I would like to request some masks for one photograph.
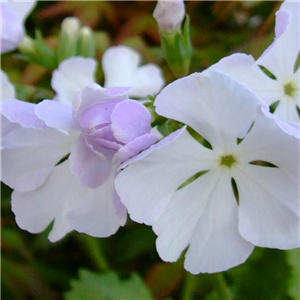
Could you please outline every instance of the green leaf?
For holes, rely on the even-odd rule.
[[[286,258],[288,254],[284,251],[273,249],[266,249],[256,248],[254,252],[247,262],[240,266],[228,271],[228,273],[231,277],[233,284],[232,289],[235,295],[234,299],[243,300],[279,300],[286,299],[286,292],[291,276],[291,268],[288,263]]]
[[[153,299],[148,289],[145,285],[142,280],[137,274],[133,274],[129,279],[123,280],[119,279],[116,273],[112,272],[107,273],[103,274],[91,272],[83,269],[79,271],[79,280],[75,280],[71,282],[71,290],[65,293],[65,300],[86,300],[128,300],[153,300]]]
[[[288,257],[288,261],[290,265],[292,268],[292,276],[289,284],[288,291],[289,295],[290,295],[296,299],[300,299],[300,248],[296,249],[294,249],[287,252]]]

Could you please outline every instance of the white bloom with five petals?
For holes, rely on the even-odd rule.
[[[125,168],[116,179],[116,188],[132,219],[138,222],[153,226],[153,230],[159,236],[156,243],[158,252],[163,260],[172,262],[177,260],[184,249],[189,246],[185,258],[185,268],[193,274],[204,272],[210,273],[223,271],[244,262],[253,250],[254,245],[273,248],[288,249],[299,247],[299,131],[295,128],[290,127],[290,135],[280,128],[274,116],[270,117],[266,109],[257,96],[243,85],[224,74],[212,71],[207,71],[202,74],[196,73],[176,81],[165,88],[157,97],[155,102],[157,114],[185,123],[209,142],[212,148],[205,147],[196,141],[184,127],[125,163]],[[239,195],[235,195],[234,183]]]
[[[245,84],[260,96],[269,105],[277,103],[274,113],[282,119],[286,121],[300,123],[300,117],[299,111],[300,107],[300,102],[299,85],[300,81],[299,74],[299,54],[300,48],[299,35],[299,13],[300,7],[299,2],[287,1],[282,4],[281,8],[276,15],[276,29],[275,27],[276,39],[272,44],[256,62],[252,56],[244,54],[234,54],[225,58],[209,69],[220,71],[231,76],[237,80]],[[268,72],[274,76],[267,75]]]

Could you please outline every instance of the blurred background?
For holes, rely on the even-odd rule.
[[[150,227],[134,223],[130,221],[113,236],[105,239],[98,239],[75,232],[70,233],[62,240],[53,244],[48,241],[47,237],[49,230],[37,235],[30,234],[17,227],[10,205],[11,190],[2,183],[1,192],[2,217],[1,256],[2,270],[1,279],[3,300],[119,299],[227,300],[220,290],[226,288],[235,300],[300,300],[299,274],[300,256],[299,250],[285,251],[256,248],[247,262],[222,274],[210,274],[191,275],[183,269],[183,257],[176,263],[171,264],[162,262],[155,250],[155,235]],[[90,26],[94,31],[96,46],[96,59],[100,62],[104,51],[112,45],[128,45],[141,53],[145,63],[154,63],[162,66],[167,83],[176,79],[163,59],[157,25],[152,15],[156,1],[39,1],[26,22],[27,35],[34,37],[37,28],[41,31],[48,45],[55,50],[57,46],[61,23],[65,17],[74,16],[80,19],[82,25]],[[275,15],[282,2],[276,1],[186,1],[186,12],[190,16],[192,44],[194,49],[191,65],[190,73],[202,71],[227,55],[237,52],[252,54],[257,59],[273,40]],[[1,56],[1,68],[5,71],[16,88],[18,99],[36,103],[44,99],[50,99],[55,95],[50,85],[52,70],[27,59],[16,50]],[[97,74],[97,83],[103,84],[103,74],[100,63]]]

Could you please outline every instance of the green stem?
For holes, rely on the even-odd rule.
[[[89,256],[94,262],[97,266],[99,270],[103,271],[107,271],[109,270],[109,266],[107,261],[104,255],[102,250],[102,246],[99,239],[92,237],[88,235],[82,234],[81,236],[80,234],[80,239]]]
[[[220,299],[225,300],[233,300],[233,299],[227,286],[224,278],[222,273],[216,273],[214,276],[214,280],[213,282],[215,289],[219,295]]]
[[[183,289],[182,300],[190,300],[192,299],[197,286],[197,276],[193,275],[188,272],[186,272],[185,282],[184,285]]]

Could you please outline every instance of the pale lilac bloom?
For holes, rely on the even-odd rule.
[[[283,3],[276,15],[276,25],[275,30],[276,36],[275,40],[272,44],[256,62],[251,55],[241,54],[234,54],[223,59],[215,65],[211,67],[211,69],[223,72],[231,76],[237,80],[245,84],[254,91],[269,105],[271,105],[279,101],[274,114],[286,121],[299,123],[300,121],[298,110],[300,106],[299,83],[299,68],[295,70],[296,61],[300,51],[299,30],[299,11],[300,7],[299,2],[288,1]],[[272,79],[261,70],[261,66],[265,68],[273,74],[277,79]]]
[[[183,19],[184,19],[185,13],[184,1],[182,0],[158,0],[155,9],[153,13],[153,16],[156,20],[161,31],[170,32],[177,30],[180,30]]]
[[[155,103],[157,113],[165,117],[179,121],[188,125],[208,141],[212,147],[205,147],[194,139],[184,127],[120,166],[125,169],[116,177],[116,188],[132,219],[140,223],[151,225],[158,236],[156,243],[158,253],[164,261],[173,262],[179,258],[184,249],[188,247],[185,257],[185,268],[193,274],[219,272],[243,263],[251,253],[254,246],[287,249],[299,247],[299,139],[293,130],[288,134],[279,127],[275,117],[271,117],[264,111],[266,108],[257,96],[243,85],[224,74],[212,71],[196,73],[176,81],[165,88],[157,97]],[[236,184],[238,192],[238,201],[234,195],[233,180]],[[277,167],[261,166],[267,162]],[[193,177],[200,172],[205,173],[198,177]]]
[[[36,2],[37,1],[1,1],[0,7],[1,13],[1,26],[0,30],[1,34],[1,53],[9,52],[17,48],[24,38],[25,32],[24,26],[25,20],[34,7]]]
[[[9,80],[6,73],[4,71],[0,70],[1,76],[1,98],[0,100],[10,99],[14,99],[15,97],[15,90],[13,85],[12,84]]]
[[[56,241],[62,238],[65,234],[74,229],[98,237],[106,237],[116,232],[126,221],[126,210],[119,198],[114,187],[114,181],[119,165],[132,156],[147,148],[156,141],[156,136],[149,134],[151,117],[146,108],[141,104],[128,98],[128,88],[111,88],[105,89],[96,84],[91,84],[76,94],[72,105],[50,100],[45,100],[36,105],[16,100],[9,100],[3,101],[2,112],[2,121],[12,126],[3,134],[2,143],[2,181],[14,189],[12,196],[12,209],[16,217],[16,222],[21,228],[33,233],[42,232],[53,219],[54,224],[49,236],[50,241]]]

